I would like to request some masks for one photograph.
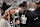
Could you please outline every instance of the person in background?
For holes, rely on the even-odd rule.
[[[36,3],[30,3],[30,8],[27,10],[31,11],[35,11],[36,7]]]
[[[40,21],[40,2],[35,4],[37,5],[37,7],[35,11],[35,12],[37,15]]]
[[[39,3],[39,8],[40,6],[40,1]]]
[[[36,3],[37,9],[36,7],[36,11],[39,7],[39,3]]]

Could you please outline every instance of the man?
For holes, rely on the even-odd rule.
[[[22,6],[23,8],[21,9],[21,12],[19,12],[19,16],[20,16],[20,27],[27,27],[27,25],[33,24],[36,21],[36,19],[38,19],[37,15],[34,12],[32,12],[26,9],[26,11],[24,7],[26,6],[24,4],[20,4],[20,9]],[[26,5],[27,6],[27,5]],[[23,10],[22,10],[23,9]]]
[[[37,15],[40,21],[40,1],[39,3],[35,3],[37,4],[37,8],[36,8],[35,12]]]

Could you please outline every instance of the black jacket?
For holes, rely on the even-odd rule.
[[[32,24],[36,21],[33,19],[37,18],[37,15],[35,13],[28,10],[27,11],[27,12],[25,16],[26,18],[27,16],[26,24],[22,24],[21,21],[21,17],[22,13],[23,12],[19,13],[20,19],[20,27],[28,27],[26,26]],[[23,14],[25,14],[26,11],[25,10]]]
[[[36,10],[35,11],[35,12],[40,20],[40,7]]]

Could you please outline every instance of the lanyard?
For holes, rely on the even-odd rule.
[[[26,11],[24,15],[26,15],[27,11]],[[23,16],[23,12],[22,10],[22,14]]]

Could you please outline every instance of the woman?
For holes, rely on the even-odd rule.
[[[9,24],[8,20],[5,20],[9,18],[9,13],[10,12],[6,13],[1,17],[0,22],[0,27],[11,27],[10,22]],[[6,15],[7,18],[5,18]],[[8,17],[7,15],[8,13]]]

